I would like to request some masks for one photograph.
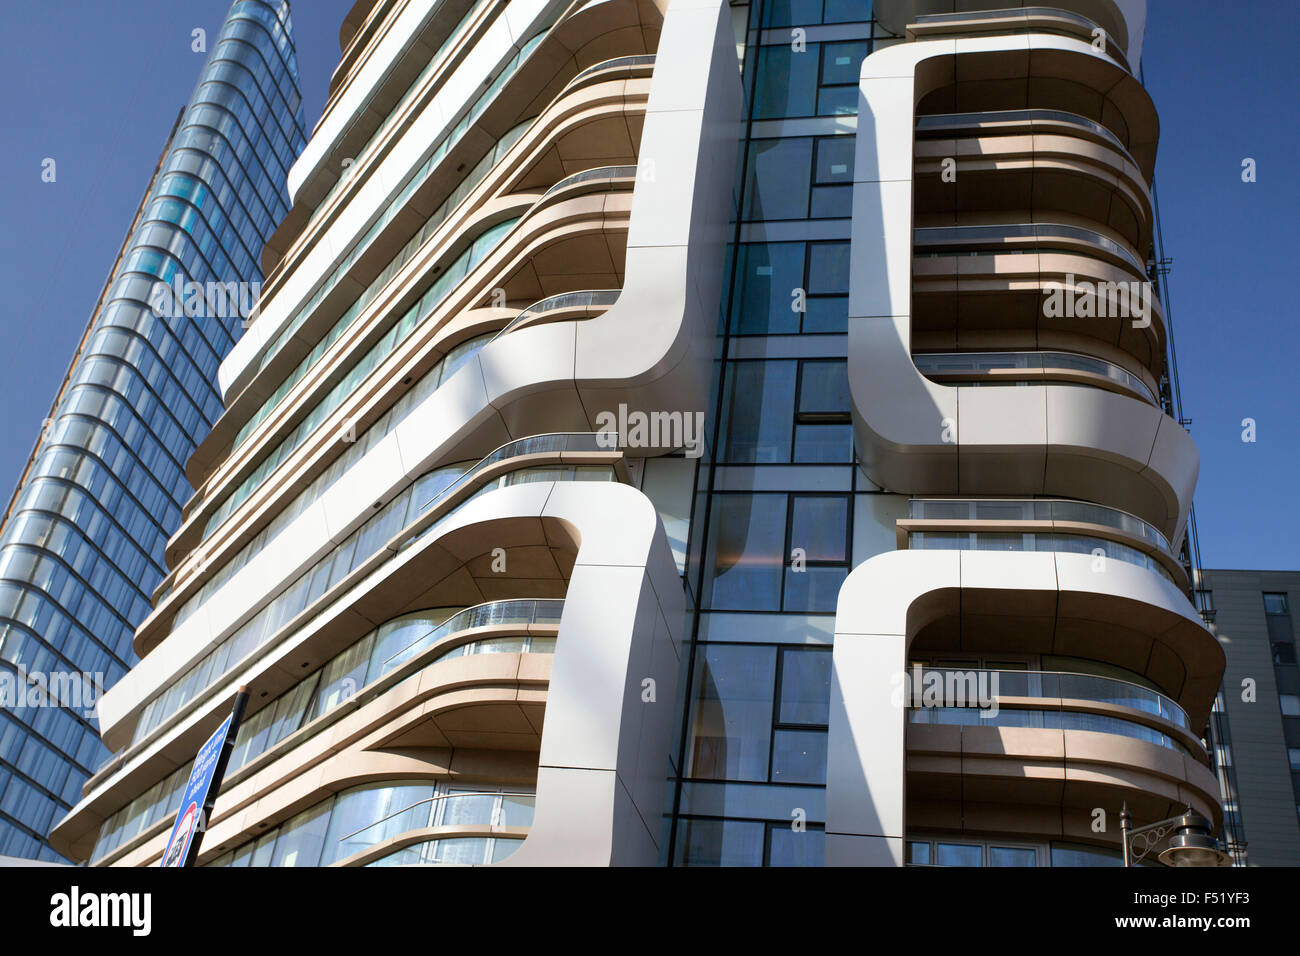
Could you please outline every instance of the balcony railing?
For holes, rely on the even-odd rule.
[[[528,827],[532,825],[535,806],[535,794],[527,792],[505,792],[487,791],[441,794],[418,802],[388,815],[373,823],[340,837],[332,859],[342,859],[406,833],[435,826],[492,827],[499,826]]]
[[[656,59],[654,54],[642,54],[638,55],[629,55],[612,58],[593,65],[579,72],[567,85],[566,89],[584,81],[597,73],[620,70],[631,72],[639,72],[638,68],[653,67]]]
[[[937,380],[959,382],[963,384],[1022,384],[1029,380],[1051,380],[1054,372],[1085,372],[1107,379],[1159,407],[1158,397],[1143,380],[1119,366],[1101,359],[1077,353],[1056,351],[1008,351],[1001,352],[916,353],[912,356],[914,363],[922,373]],[[1018,376],[1013,373],[1018,370],[1044,373],[1036,376]],[[1000,372],[1012,373],[1005,375],[996,375]]]
[[[1111,716],[1060,710],[1023,710],[1000,709],[994,716],[981,716],[989,713],[974,707],[921,707],[908,710],[908,722],[915,724],[1002,727],[1060,730],[1079,730],[1110,734],[1140,740],[1163,747],[1204,762],[1204,751],[1200,757],[1181,740],[1147,725]]]
[[[942,699],[938,706],[909,704],[907,722],[921,724],[1091,731],[1140,740],[1181,753],[1205,765],[1208,752],[1192,731],[1186,713],[1168,697],[1127,682],[1088,675],[1040,672],[939,669],[946,689],[950,681],[966,688],[974,684],[987,696],[981,701],[972,693],[965,699]],[[1186,731],[1186,736],[1169,733],[1141,721],[1078,709],[1080,701],[1124,706],[1164,719]],[[1004,706],[1005,697],[1042,698],[1042,708]],[[997,680],[997,692],[992,694],[994,674]],[[989,706],[995,698],[998,707]]]
[[[1073,240],[1097,247],[1107,254],[1123,261],[1139,275],[1147,276],[1145,263],[1126,246],[1094,230],[1072,225],[1048,223],[1009,224],[927,227],[914,229],[914,242],[917,247],[927,246],[952,247],[947,254],[1010,254],[1026,251],[1031,247],[1011,241],[1022,239],[1036,240],[1032,249],[1051,248],[1051,241]]]
[[[447,865],[484,865],[500,862],[515,853],[523,843],[523,836],[498,835],[491,837],[446,837],[410,845],[364,865],[372,867]]]
[[[396,495],[391,502],[283,588],[245,624],[230,635],[145,708],[138,720],[132,743],[139,744],[164,721],[204,693],[257,649],[262,647],[353,572],[370,564],[371,559],[387,551],[387,561],[395,555],[388,545],[404,529],[410,530],[397,547],[400,551],[433,532],[472,498],[499,487],[486,482],[472,494],[461,496],[468,487],[480,482],[487,467],[521,456],[569,451],[608,452],[617,450],[603,445],[594,433],[560,433],[519,439],[501,446],[433,495],[418,491],[418,480]],[[536,463],[528,461],[496,478],[504,481],[514,474],[525,474]],[[578,468],[569,480],[593,480]],[[610,468],[602,480],[616,480]],[[208,596],[215,598],[219,590]]]
[[[1102,703],[1130,708],[1164,719],[1191,733],[1195,732],[1190,719],[1183,708],[1167,696],[1153,689],[1122,679],[1070,672],[944,668],[928,668],[924,671],[942,676],[945,687],[974,675],[977,686],[996,687],[999,698],[1044,698]]]
[[[606,183],[617,180],[634,180],[637,174],[637,165],[616,165],[610,166],[596,167],[571,174],[562,179],[549,188],[543,196],[543,200],[553,194],[580,184],[592,182]]]
[[[477,628],[506,626],[524,628],[533,625],[559,626],[564,603],[563,599],[525,599],[492,602],[469,608],[454,615],[437,627],[431,629],[390,656],[379,665],[378,676],[387,674],[452,634]]]
[[[489,467],[510,459],[539,454],[554,454],[564,452],[593,452],[615,450],[606,446],[602,446],[595,433],[550,433],[516,440],[502,445],[468,469],[462,476],[420,504],[408,522],[430,510],[439,502],[452,496],[475,481]]]
[[[389,654],[378,640],[362,658],[365,666],[349,675],[356,688],[343,694],[343,683],[319,681],[330,662],[264,705],[242,724],[226,771],[231,777],[291,736],[303,730],[299,745],[333,724],[325,717],[345,702],[361,695],[372,695],[407,677],[388,677],[425,650],[458,634],[472,636],[471,632],[484,628],[516,628],[525,636],[513,639],[494,636],[459,644],[422,666],[430,666],[459,655],[504,650],[502,642],[510,639],[519,645],[508,649],[520,653],[554,653],[554,638],[527,633],[529,626],[558,627],[564,599],[511,599],[487,602],[461,610],[439,624],[429,626],[395,653]],[[143,833],[178,809],[190,768],[187,763],[146,792],[144,796],[111,816],[104,824],[92,855],[94,862]],[[379,634],[385,625],[366,634],[359,642],[336,655],[331,661],[342,659]],[[303,683],[314,685],[303,697]]]
[[[1058,123],[1076,127],[1099,137],[1133,161],[1126,147],[1111,130],[1098,122],[1068,111],[1051,109],[1025,109],[1015,110],[946,114],[921,115],[917,118],[916,127],[918,133],[924,136],[958,133],[1000,133],[999,126],[1032,126],[1038,123]]]
[[[982,522],[1007,521],[1050,521],[1100,525],[1152,543],[1171,556],[1173,552],[1167,537],[1155,527],[1135,516],[1117,509],[1088,502],[1065,499],[963,499],[913,498],[910,502],[910,518],[915,519]]]
[[[512,320],[493,337],[493,341],[525,325],[532,324],[548,313],[560,310],[580,309],[593,312],[613,305],[619,298],[621,290],[611,289],[609,290],[589,290],[564,293],[545,298],[531,305]]]

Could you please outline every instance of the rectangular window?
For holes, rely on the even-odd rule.
[[[847,296],[849,280],[849,242],[792,243],[751,243],[740,246],[730,317],[732,333],[737,335],[812,333],[844,333],[847,329]]]
[[[809,138],[759,140],[752,142],[746,174],[746,191],[744,215],[745,220],[785,220],[806,218],[808,210],[808,198],[812,175],[812,154],[813,140]]]
[[[870,0],[823,0],[789,0],[770,0],[763,4],[762,28],[777,28],[798,25],[808,25],[861,22],[865,23],[872,18],[872,5]]]
[[[764,46],[757,49],[753,111],[753,119],[772,119],[815,115],[817,99],[819,63],[819,44],[814,43],[797,52],[788,44]]]
[[[681,821],[676,841],[678,864],[688,866],[761,866],[763,858],[765,827],[761,822],[725,820],[687,819]]]
[[[797,369],[796,363],[787,361],[767,362],[748,361],[729,364],[727,368],[728,379],[723,411],[724,461],[736,463],[786,463],[790,461]]]
[[[774,647],[735,645],[706,645],[697,658],[693,693],[695,700],[691,719],[688,776],[702,779],[767,781],[768,775],[776,652]]]
[[[1032,867],[1037,865],[1037,851],[1031,847],[1018,847],[996,846],[989,845],[988,850],[988,865],[992,867]]]
[[[979,867],[983,865],[983,846],[976,844],[945,843],[941,842],[936,844],[935,862],[937,866],[960,867]]]
[[[740,247],[737,271],[737,290],[733,298],[731,324],[735,334],[777,334],[796,333],[800,331],[800,313],[794,308],[796,289],[805,288],[805,245],[800,242],[787,243],[761,243],[747,244]]]
[[[816,648],[788,647],[782,649],[780,663],[778,720],[780,724],[824,726],[828,725],[831,669],[831,654],[829,650]]]
[[[785,563],[786,495],[760,494],[756,495],[719,495],[714,500],[707,565],[711,578],[706,584],[705,597],[707,606],[714,609],[758,610],[780,610],[781,584]]]
[[[806,829],[797,831],[787,823],[768,825],[768,848],[766,865],[776,867],[819,867],[824,865],[825,832],[823,827],[810,825]]]
[[[789,542],[787,548],[790,560],[785,573],[783,610],[834,613],[840,588],[848,572],[848,543],[849,513],[847,496],[833,495],[796,495],[791,497]]]
[[[815,138],[788,138],[755,140],[751,145],[746,168],[743,219],[749,221],[839,218],[850,218],[851,211],[855,137],[849,134]]]
[[[773,782],[784,783],[822,784],[826,783],[827,731],[807,731],[775,730],[772,741],[771,778]]]

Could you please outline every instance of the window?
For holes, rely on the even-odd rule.
[[[689,778],[796,784],[825,784],[831,657],[830,648],[795,646],[705,644],[697,658],[689,739]]]
[[[848,218],[851,214],[855,137],[850,134],[815,138],[808,137],[754,140],[747,160],[744,220],[755,221],[803,219]]]
[[[848,218],[851,214],[852,189],[854,162],[855,136],[836,136],[817,139],[814,151],[815,159],[809,213],[810,218]]]
[[[1113,850],[1082,844],[1061,843],[1053,842],[1050,849],[1051,867],[1114,867],[1123,865],[1121,854],[1118,849]]]
[[[746,178],[747,185],[744,218],[749,220],[805,219],[808,209],[808,185],[811,181],[813,140],[806,138],[755,141],[751,147]]]
[[[828,725],[831,670],[831,654],[821,649],[798,647],[784,647],[781,651],[778,722],[788,725],[817,725],[824,726]]]
[[[799,51],[788,43],[760,47],[757,51],[753,100],[753,119],[760,119],[855,114],[858,106],[858,83],[861,64],[868,51],[869,41],[863,39],[830,43],[809,43]]]
[[[715,609],[780,610],[781,583],[786,561],[783,552],[785,537],[786,495],[760,495],[719,495],[714,498],[708,567],[712,576],[705,593],[708,606]]]
[[[1292,747],[1288,749],[1288,757],[1291,770],[1296,771],[1300,771],[1300,748]]]
[[[795,831],[789,823],[769,824],[766,865],[777,867],[824,866],[825,835],[823,826],[810,825],[802,831]]]
[[[776,668],[776,648],[767,646],[725,645],[707,645],[697,657],[691,727],[691,745],[687,774],[693,778],[762,781],[768,780],[772,705]]]
[[[988,865],[992,867],[1032,867],[1037,865],[1037,852],[1033,847],[1013,846],[997,846],[989,845],[988,850]]]
[[[793,495],[790,502],[790,537],[786,552],[791,558],[785,574],[783,609],[799,611],[834,611],[840,587],[848,574],[848,497],[839,495]]]
[[[827,23],[866,22],[872,17],[871,4],[865,0],[823,0],[790,0],[769,0],[763,7],[762,27],[766,28]]]
[[[977,844],[951,843],[938,842],[935,848],[935,861],[937,866],[960,867],[979,867],[984,865],[983,856],[983,847]]]
[[[789,783],[824,784],[826,780],[827,731],[798,731],[777,729],[773,734],[772,742],[771,775],[772,782]]]
[[[1266,615],[1284,615],[1289,614],[1287,596],[1285,593],[1270,592],[1265,592],[1263,596],[1265,611]]]
[[[744,866],[803,867],[824,865],[825,847],[824,826],[810,823],[805,829],[795,830],[789,822],[772,822],[691,818],[681,819],[676,841],[676,861],[678,865],[695,866]]]
[[[852,525],[848,495],[834,494],[717,494],[714,499],[706,566],[709,575],[705,589],[705,604],[712,609],[785,611],[811,613],[832,613],[849,567],[849,536]]]
[[[1292,694],[1280,694],[1279,699],[1282,714],[1285,716],[1300,716],[1300,696]]]
[[[923,865],[957,867],[1035,867],[1040,865],[1041,845],[1019,844],[998,841],[936,839],[908,840],[905,852],[905,862],[912,865]]]
[[[763,859],[764,823],[748,821],[691,819],[682,819],[677,838],[677,864],[688,866],[760,866]]]
[[[729,462],[754,463],[787,463],[791,458],[797,364],[789,361],[771,362],[747,361],[728,364],[723,426],[724,439],[723,460]]]
[[[849,242],[789,242],[785,243],[751,243],[740,246],[736,277],[736,287],[731,306],[731,326],[733,334],[844,333],[847,329],[847,298],[849,278]]]
[[[791,463],[851,463],[853,454],[847,364],[844,360],[768,361],[746,361],[727,363],[724,393],[721,461],[728,463],[780,464]]]

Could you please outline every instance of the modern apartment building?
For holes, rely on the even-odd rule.
[[[92,716],[98,687],[113,685],[136,661],[131,637],[150,611],[154,589],[166,574],[165,546],[193,489],[185,475],[185,462],[222,412],[216,370],[243,330],[238,303],[250,304],[262,247],[287,211],[286,172],[305,141],[288,3],[239,0],[214,38],[194,93],[178,117],[0,526],[0,800],[0,855],[58,860],[45,841],[49,827],[80,799],[83,785],[107,757]],[[172,302],[172,290],[192,290],[197,282],[201,293]]]
[[[268,277],[257,320],[219,370],[226,411],[188,463],[197,491],[167,549],[170,574],[133,644],[142,661],[99,704],[101,731],[114,756],[51,836],[60,852],[95,865],[157,865],[195,752],[247,685],[251,700],[199,858],[203,865],[624,864],[1087,865],[1119,862],[1121,807],[1141,826],[1193,808],[1219,830],[1224,813],[1205,735],[1225,656],[1192,605],[1183,545],[1199,459],[1166,401],[1167,320],[1148,280],[1157,113],[1137,76],[1146,8],[1129,0],[1062,0],[1058,5],[862,0],[359,0],[347,18],[326,112],[289,177],[293,207],[263,253]]]
[[[1238,816],[1246,835],[1250,865],[1300,866],[1300,672],[1297,668],[1293,611],[1300,599],[1300,571],[1205,570],[1198,576],[1197,601],[1205,609],[1227,658],[1220,707],[1229,717],[1231,780],[1224,813]]]

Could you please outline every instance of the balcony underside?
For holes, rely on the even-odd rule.
[[[1118,815],[1124,802],[1139,820],[1160,820],[1177,814],[1189,806],[1212,821],[1216,831],[1223,821],[1217,779],[1206,766],[1152,744],[1101,733],[1013,728],[911,726],[907,727],[906,819],[909,830],[1012,834],[1023,839],[1092,842],[1101,840],[1118,850]],[[1103,835],[1093,830],[1096,808],[1106,811],[1108,827]]]

